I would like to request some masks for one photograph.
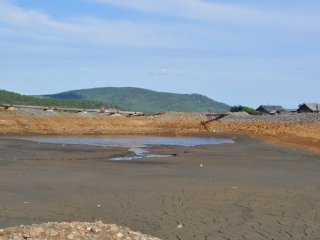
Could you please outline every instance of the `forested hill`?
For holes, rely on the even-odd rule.
[[[76,90],[45,96],[55,99],[93,100],[113,104],[119,106],[124,109],[137,111],[152,112],[172,111],[183,112],[205,112],[209,109],[215,112],[225,112],[229,111],[229,105],[215,101],[205,96],[198,94],[182,94],[159,92],[145,89],[128,87],[123,88],[107,87],[105,88],[99,88]]]
[[[44,97],[35,97],[23,95],[16,93],[3,90],[0,90],[0,104],[16,104],[26,105],[49,106],[70,107],[88,109],[93,108],[98,109],[102,106],[104,106],[108,108],[111,107],[116,107],[115,105],[104,103],[106,102],[101,102],[92,100],[70,99],[56,99]]]

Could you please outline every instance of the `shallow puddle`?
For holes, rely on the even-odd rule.
[[[29,140],[45,143],[65,144],[69,144],[76,145],[74,144],[97,146],[117,147],[126,148],[130,151],[134,153],[134,155],[113,158],[109,160],[119,161],[134,160],[144,158],[154,158],[167,157],[174,156],[171,154],[150,154],[150,147],[155,146],[182,146],[189,147],[203,145],[228,144],[235,142],[231,139],[210,138],[208,137],[204,138],[186,137],[163,137],[141,136],[105,136],[103,137],[37,137],[26,138]]]

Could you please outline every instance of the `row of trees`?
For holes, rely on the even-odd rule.
[[[118,108],[117,106],[97,101],[88,100],[68,99],[60,99],[44,98],[36,97],[21,95],[16,93],[10,92],[4,90],[0,90],[0,104],[20,104],[27,105],[46,106],[69,107],[85,109],[98,109],[103,106],[107,108]]]

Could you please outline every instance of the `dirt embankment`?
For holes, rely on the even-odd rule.
[[[43,115],[20,114],[13,112],[0,112],[0,131],[4,134],[64,134],[68,135],[87,134],[132,134],[155,135],[181,135],[206,134],[210,133],[221,134],[247,135],[275,143],[298,147],[317,152],[320,152],[320,122],[314,121],[312,123],[297,121],[274,121],[274,119],[240,119],[237,117],[229,117],[225,120],[211,122],[205,125],[200,123],[207,120],[205,115],[198,114],[176,113],[168,113],[161,116],[135,117],[114,117],[98,115],[65,114]]]

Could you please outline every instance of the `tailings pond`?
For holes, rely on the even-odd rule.
[[[127,156],[112,158],[110,160],[118,161],[122,161],[139,159],[143,158],[162,157],[169,157],[173,155],[162,155],[149,153],[152,146],[179,146],[190,147],[202,145],[230,144],[235,142],[231,139],[226,139],[210,137],[201,138],[195,137],[163,137],[141,136],[104,136],[102,137],[37,137],[23,138],[25,139],[45,143],[63,144],[80,145],[102,146],[111,147],[117,147],[126,148],[134,154],[132,154]]]

